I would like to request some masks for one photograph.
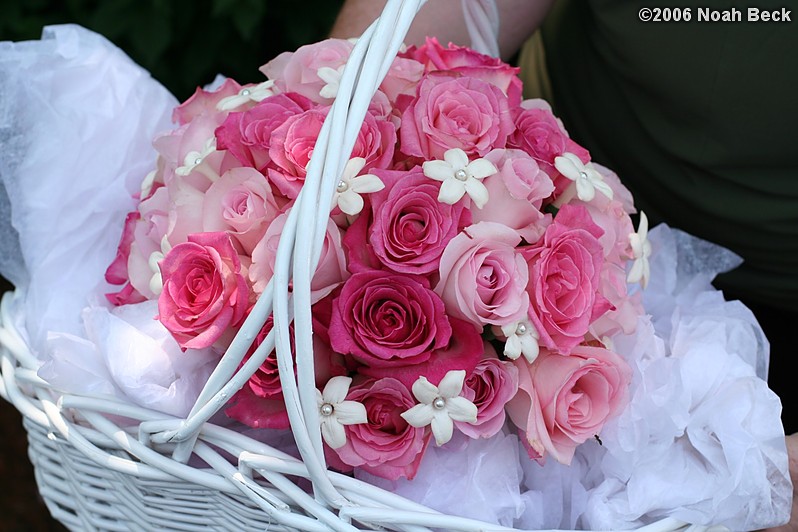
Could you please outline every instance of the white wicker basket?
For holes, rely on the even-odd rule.
[[[73,530],[301,530],[305,531],[396,530],[412,532],[434,529],[473,531],[511,529],[442,514],[348,476],[328,471],[323,456],[316,403],[311,336],[310,279],[320,252],[330,200],[370,100],[401,45],[408,28],[423,0],[389,0],[384,12],[357,43],[342,78],[339,93],[319,138],[302,192],[282,235],[275,275],[185,420],[119,401],[60,393],[36,375],[41,362],[32,355],[25,334],[19,294],[5,294],[0,311],[0,393],[23,414],[30,444],[29,451],[39,489],[52,515]],[[255,371],[275,345],[289,417],[301,460],[208,421]],[[493,2],[464,1],[475,48],[496,55],[496,11]],[[239,365],[257,332],[273,312],[276,331],[239,370]],[[640,530],[655,531],[707,529],[667,519]],[[291,317],[297,326],[296,353],[292,352],[287,334]],[[296,381],[291,370],[295,358],[298,371]],[[287,286],[293,278],[291,297]]]

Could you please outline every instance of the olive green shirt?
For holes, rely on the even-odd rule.
[[[552,103],[572,137],[590,150],[592,159],[614,170],[634,195],[638,209],[644,210],[653,224],[663,222],[730,249],[744,257],[744,265],[718,279],[718,287],[744,298],[795,310],[798,297],[798,4],[790,22],[748,22],[748,5],[737,4],[742,21],[726,22],[698,21],[698,9],[693,2],[671,3],[676,7],[692,6],[690,22],[643,22],[638,19],[641,7],[665,7],[668,3],[621,0],[559,0],[542,30],[547,68],[553,92]],[[704,0],[699,5],[720,11],[733,8],[734,1]],[[761,0],[754,6],[779,11],[790,2]]]

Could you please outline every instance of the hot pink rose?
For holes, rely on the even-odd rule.
[[[231,418],[239,421],[252,428],[289,429],[290,425],[280,380],[276,353],[273,349],[240,391],[232,397],[225,413]],[[321,388],[333,375],[346,375],[340,355],[334,354],[324,339],[326,331],[323,325],[314,319],[313,328],[315,333],[313,339],[315,369],[317,385]],[[249,360],[257,348],[262,344],[273,327],[273,318],[270,316],[258,334],[241,364]],[[292,323],[289,327],[292,349],[294,345],[294,328]]]
[[[554,166],[555,158],[565,152],[574,153],[584,164],[590,160],[589,152],[571,139],[559,120],[554,116],[548,103],[542,100],[527,100],[521,105],[525,108],[515,117],[515,131],[508,140],[507,146],[523,150],[535,159],[543,170],[554,179],[561,176]]]
[[[348,230],[344,242],[351,258],[353,271],[377,268],[384,268],[401,273],[426,275],[437,271],[441,255],[448,242],[464,227],[470,224],[471,214],[462,201],[452,206],[437,200],[441,183],[428,179],[417,166],[412,172],[386,171],[373,171],[386,184],[384,189],[369,196],[371,207],[370,212],[362,213]]]
[[[220,127],[216,129],[217,145],[218,149],[229,150],[242,165],[249,166],[262,171],[270,163],[269,149],[271,145],[271,138],[274,130],[290,117],[312,109],[314,105],[312,101],[296,93],[287,93],[268,97],[247,111],[230,113]]]
[[[472,372],[485,352],[485,346],[480,333],[468,322],[450,316],[449,321],[452,329],[452,333],[448,344],[442,348],[434,350],[426,361],[418,362],[411,360],[406,364],[399,363],[389,366],[363,365],[356,368],[357,372],[362,375],[377,378],[391,377],[397,379],[410,389],[419,377],[424,376],[430,382],[437,385],[440,381],[449,371],[458,370],[464,370],[468,375]]]
[[[446,151],[453,148],[460,148],[471,157],[483,156],[493,149],[504,147],[514,127],[507,98],[496,86],[475,78],[461,77],[451,73],[432,73],[425,76],[419,84],[417,97],[403,113],[400,131],[402,151],[405,155],[422,158],[426,160],[441,159]]]
[[[501,224],[490,222],[481,222],[469,227],[449,242],[441,258],[440,267],[440,280],[435,289],[445,302],[448,314],[470,321],[480,331],[485,324],[505,325],[523,318],[528,310],[529,298],[525,291],[529,273],[524,259],[515,249],[522,240],[517,232]]]
[[[374,367],[385,367],[419,363],[428,360],[434,350],[442,348],[448,344],[452,329],[445,312],[443,301],[426,285],[424,279],[400,275],[387,276],[382,271],[365,271],[354,274],[344,284],[340,294],[333,303],[333,311],[329,330],[331,345],[335,351],[352,356],[361,363]]]
[[[519,373],[519,391],[507,406],[507,412],[513,422],[524,434],[531,458],[540,459],[548,454],[561,463],[570,465],[576,446],[598,434],[606,422],[619,414],[628,402],[628,390],[632,373],[627,363],[618,355],[603,348],[580,345],[574,348],[568,357],[543,350],[532,365],[522,357],[513,362]]]
[[[609,309],[610,305],[599,292],[601,273],[604,259],[601,245],[598,239],[603,232],[592,220],[586,209],[581,206],[563,205],[552,224],[548,227],[541,241],[523,251],[529,265],[529,283],[530,309],[529,316],[538,332],[541,344],[562,354],[566,354],[583,340],[591,323]]]
[[[466,435],[472,438],[488,438],[498,433],[505,424],[505,405],[515,396],[518,389],[518,372],[516,367],[509,362],[499,360],[496,355],[495,350],[487,343],[484,357],[466,377],[461,395],[475,404],[478,410],[477,423],[454,422],[458,429]]]
[[[311,297],[313,302],[319,301],[331,292],[349,277],[345,255],[341,240],[341,229],[329,218],[322,251],[316,271],[311,281]],[[273,276],[277,251],[281,234],[288,216],[288,211],[274,219],[263,237],[252,252],[252,262],[249,268],[249,278],[253,284],[253,288],[256,293],[261,293]]]
[[[158,299],[159,319],[175,338],[182,349],[201,349],[211,346],[233,327],[240,325],[248,307],[249,291],[241,270],[240,261],[234,249],[229,235],[222,233],[200,233],[188,236],[188,242],[174,246],[160,264],[163,281],[163,289]]]
[[[554,190],[553,183],[547,174],[541,170],[536,162],[523,151],[510,149],[496,149],[487,154],[485,158],[496,166],[499,172],[482,180],[489,193],[488,202],[480,209],[473,209],[473,222],[489,221],[500,223],[515,230],[530,244],[537,241],[551,221],[551,216],[540,211],[543,200],[549,197]]]
[[[347,438],[344,446],[333,451],[327,449],[327,455],[331,465],[343,470],[353,467],[358,467],[380,477],[392,480],[404,477],[412,479],[416,474],[429,439],[424,429],[411,426],[399,415],[417,403],[406,386],[391,377],[377,380],[369,379],[356,384],[350,390],[346,399],[364,404],[367,414],[368,423],[344,426]]]
[[[482,54],[466,47],[461,47],[451,43],[445,48],[433,37],[427,37],[425,44],[419,47],[411,46],[400,56],[414,59],[423,64],[428,71],[445,70],[453,71],[468,77],[480,79],[496,86],[508,97],[511,108],[520,105],[522,92],[522,83],[518,76],[519,68],[513,67],[497,58]]]
[[[273,220],[280,212],[267,180],[261,173],[251,167],[238,167],[224,173],[208,190],[203,197],[202,216],[204,230],[209,232],[226,231],[231,234],[247,255],[250,255]]]
[[[297,196],[306,176],[307,170],[317,139],[330,107],[319,107],[288,118],[273,132],[269,152],[272,162],[269,168],[269,178],[276,188],[285,196],[292,199]],[[395,127],[389,122],[376,120],[371,113],[367,112],[350,157],[363,157],[366,162],[361,174],[372,168],[387,168],[392,162],[396,136]]]
[[[327,39],[322,41],[306,45],[299,48],[294,52],[284,52],[260,68],[260,71],[270,79],[284,92],[295,92],[317,103],[326,105],[332,103],[333,98],[329,96],[322,96],[322,89],[329,83],[319,76],[319,69],[329,69],[335,72],[346,63],[353,47],[352,43],[347,40],[339,39]]]

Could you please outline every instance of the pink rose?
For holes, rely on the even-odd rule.
[[[242,165],[252,167],[258,170],[263,170],[271,160],[269,154],[273,131],[290,117],[312,109],[314,105],[312,101],[296,93],[288,93],[268,97],[247,111],[230,113],[222,124],[215,131],[217,139],[217,148],[221,150],[228,150]]]
[[[627,363],[618,355],[603,348],[580,345],[574,348],[568,357],[543,350],[532,365],[522,357],[513,362],[519,373],[519,391],[506,407],[511,420],[524,433],[531,459],[542,459],[547,453],[560,463],[570,464],[576,447],[599,433],[606,422],[619,414],[628,402],[628,390],[632,373]]]
[[[405,385],[391,377],[377,380],[369,379],[356,384],[350,390],[346,400],[361,402],[366,408],[368,423],[344,426],[347,438],[344,446],[333,451],[327,448],[328,459],[333,466],[343,470],[353,467],[358,467],[380,477],[392,480],[404,477],[411,479],[415,476],[430,438],[423,428],[413,428],[399,415],[414,406],[416,402]]]
[[[226,415],[253,428],[289,429],[290,425],[280,380],[276,352],[273,350],[241,389],[231,399],[229,405],[225,410]],[[315,369],[317,385],[321,388],[333,375],[345,375],[346,371],[340,356],[333,353],[324,338],[327,329],[314,318],[313,327],[315,333],[313,339]],[[257,348],[263,343],[273,327],[273,318],[270,316],[258,334],[241,364],[249,360]],[[292,349],[294,345],[294,328],[292,323],[289,327]]]
[[[202,208],[203,230],[209,232],[226,231],[231,234],[247,255],[250,255],[273,220],[280,212],[268,182],[263,175],[253,168],[239,167],[224,173],[208,190],[204,195]]]
[[[515,249],[522,240],[517,232],[503,225],[492,222],[481,222],[469,227],[449,242],[441,257],[440,268],[440,280],[435,289],[445,302],[448,314],[471,322],[480,331],[485,324],[505,325],[523,318],[528,310],[529,298],[525,291],[529,274],[524,259]]]
[[[475,404],[478,410],[477,423],[454,422],[458,429],[471,438],[488,438],[498,433],[505,424],[505,405],[515,396],[518,389],[518,370],[512,363],[498,359],[494,349],[486,343],[486,354],[473,370],[466,377],[461,395]]]
[[[609,309],[610,305],[604,297],[599,294],[600,278],[604,260],[602,248],[598,239],[603,232],[592,220],[586,209],[581,206],[564,205],[546,231],[541,241],[523,251],[529,265],[529,283],[530,309],[529,316],[538,332],[541,344],[562,354],[566,354],[583,340],[591,323]]]
[[[327,39],[322,41],[300,47],[294,52],[284,52],[260,68],[260,71],[270,79],[284,92],[295,92],[317,103],[327,105],[332,103],[333,98],[321,95],[322,90],[328,83],[319,76],[319,69],[328,69],[336,71],[346,64],[354,44],[347,40],[339,39]]]
[[[473,223],[487,221],[500,223],[515,230],[530,244],[537,241],[551,222],[551,215],[541,212],[543,200],[549,197],[554,190],[553,183],[547,174],[541,170],[536,162],[522,150],[498,149],[490,152],[484,157],[498,168],[499,172],[482,180],[489,193],[488,202],[480,209],[473,209]]]
[[[480,333],[468,322],[450,316],[449,321],[452,331],[449,342],[443,347],[432,352],[428,359],[422,362],[411,360],[406,364],[398,363],[390,366],[365,365],[355,368],[359,374],[376,378],[392,377],[403,383],[408,389],[412,389],[412,385],[420,376],[424,376],[430,382],[437,385],[440,381],[449,371],[458,370],[464,370],[468,375],[472,372],[485,352],[485,345]]]
[[[515,130],[508,140],[507,146],[523,150],[535,159],[543,170],[553,179],[561,176],[554,166],[555,158],[565,152],[574,153],[584,164],[590,160],[589,152],[571,139],[558,119],[554,116],[548,103],[542,100],[527,100],[521,105],[525,107],[515,118]]]
[[[314,303],[325,297],[349,277],[345,254],[342,246],[341,231],[331,218],[327,224],[327,230],[319,262],[311,282],[311,298]],[[276,217],[269,226],[266,232],[251,254],[252,262],[249,268],[249,278],[253,284],[253,288],[256,293],[261,293],[273,276],[277,251],[281,234],[288,216],[288,211]]]
[[[622,265],[606,262],[602,271],[599,291],[613,307],[593,322],[589,330],[591,335],[595,338],[612,337],[615,333],[631,334],[635,331],[639,317],[646,313],[642,304],[642,293],[638,291],[631,295],[628,290],[629,285],[626,280],[627,272]]]
[[[395,103],[400,96],[407,96],[414,97],[417,85],[424,73],[424,65],[410,58],[396,57],[393,62],[386,76],[383,80],[380,86],[380,91],[385,94],[390,102]]]
[[[248,307],[249,291],[241,270],[240,261],[234,249],[229,235],[222,233],[200,233],[188,236],[188,242],[174,246],[160,264],[163,281],[163,289],[158,299],[159,319],[175,338],[182,349],[201,349],[211,346],[233,327],[240,325]]]
[[[521,103],[522,83],[518,76],[519,68],[513,67],[497,58],[481,54],[469,48],[449,43],[448,48],[444,48],[435,37],[427,37],[425,44],[419,47],[412,46],[399,56],[410,58],[423,64],[427,71],[449,70],[493,84],[509,97],[510,107],[516,107]]]
[[[425,284],[423,279],[400,275],[387,276],[382,271],[365,271],[354,274],[344,283],[340,295],[335,299],[329,331],[331,343],[334,350],[345,355],[351,354],[357,361],[372,367],[385,367],[420,363],[429,359],[433,351],[447,345],[452,332],[451,326],[445,312],[443,301]]]
[[[132,211],[126,217],[125,222],[115,258],[105,271],[105,278],[108,283],[114,285],[124,285],[119,291],[105,294],[108,301],[115,306],[143,302],[146,298],[138,292],[129,281],[128,265],[131,249],[134,239],[134,229],[141,217],[139,211]]]
[[[426,275],[437,271],[441,254],[448,243],[464,227],[471,223],[470,210],[466,209],[463,202],[451,205],[438,201],[440,183],[427,178],[417,166],[412,172],[386,171],[375,171],[385,185],[384,189],[369,196],[371,204],[370,212],[362,213],[348,230],[344,242],[352,261],[351,268],[356,271],[383,267],[399,273]]]
[[[203,193],[217,177],[227,169],[237,165],[234,157],[223,151],[218,151],[213,148],[215,131],[224,120],[225,113],[199,115],[183,126],[156,137],[153,142],[153,146],[160,156],[157,170],[156,181],[171,187],[176,180],[183,187],[189,187]],[[201,158],[201,164],[196,164],[197,158]]]
[[[405,155],[419,157],[426,160],[441,159],[446,151],[453,148],[460,148],[471,157],[483,156],[493,149],[504,147],[514,127],[507,98],[496,86],[475,78],[459,77],[450,73],[432,73],[425,76],[419,84],[417,97],[403,113],[400,131],[402,151]]]
[[[161,244],[168,231],[169,221],[168,209],[169,205],[168,191],[166,187],[161,186],[149,197],[140,203],[138,207],[140,218],[132,227],[133,235],[127,265],[127,271],[131,286],[146,299],[153,299],[158,298],[152,288],[153,275],[160,274],[157,269],[153,269],[151,260],[152,254],[162,252]]]
[[[292,199],[297,196],[306,176],[307,170],[317,139],[330,107],[312,109],[288,118],[273,132],[269,152],[272,162],[269,168],[269,178],[276,188],[285,196]],[[365,173],[371,168],[386,168],[391,164],[396,140],[395,127],[389,122],[376,120],[371,113],[367,112],[350,157],[363,157],[366,163],[361,173]]]
[[[241,90],[241,85],[231,78],[227,78],[215,91],[207,91],[198,86],[194,94],[174,109],[172,116],[173,122],[182,125],[189,123],[198,116],[207,114],[214,115],[221,112],[217,109],[217,104],[224,98],[237,94]]]

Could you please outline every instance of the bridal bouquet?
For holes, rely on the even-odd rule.
[[[615,173],[597,163],[570,136],[544,100],[524,100],[517,68],[473,50],[431,40],[398,53],[373,97],[327,211],[326,235],[311,287],[316,404],[327,465],[440,511],[520,528],[634,528],[664,518],[750,530],[784,522],[791,494],[777,397],[766,386],[767,342],[749,310],[710,287],[713,276],[740,263],[730,252],[662,226],[652,229]],[[97,37],[64,27],[54,29],[44,55],[48,69],[23,70],[31,61],[3,64],[0,89],[24,104],[0,108],[0,115],[38,124],[28,144],[0,128],[6,154],[30,153],[29,159],[0,168],[20,251],[0,255],[0,267],[19,278],[31,349],[42,362],[37,376],[64,393],[115,398],[184,419],[275,275],[278,246],[299,197],[315,147],[338,91],[353,42],[330,39],[281,54],[260,68],[264,78],[250,84],[223,77],[180,104]],[[291,429],[277,357],[273,351],[212,420],[281,447]],[[268,339],[275,322],[270,317],[252,341],[242,367]],[[88,111],[28,120],[24,115],[79,105]],[[132,136],[159,131],[143,158]],[[86,75],[82,57],[117,66]]]
[[[429,40],[422,46],[409,48],[397,58],[371,104],[333,199],[322,258],[312,282],[318,400],[329,462],[343,471],[357,467],[384,478],[414,477],[428,446],[448,443],[455,429],[471,438],[489,438],[503,429],[507,416],[533,458],[570,463],[575,447],[599,434],[604,424],[626,406],[631,373],[628,363],[612,350],[610,338],[616,332],[632,333],[643,308],[627,291],[627,281],[647,281],[646,218],[638,234],[632,229],[632,198],[612,172],[590,162],[588,151],[572,141],[545,101],[522,100],[517,69],[472,50]],[[199,90],[173,112],[178,128],[155,138],[156,168],[144,181],[137,209],[128,215],[116,259],[107,270],[107,280],[122,287],[107,297],[117,306],[157,299],[157,317],[189,358],[196,349],[222,354],[273,274],[277,243],[300,188],[352,44],[344,40],[327,40],[279,56],[262,67],[266,81],[242,85],[230,78],[213,91]],[[275,360],[271,355],[230,402],[226,414],[252,427],[290,429]],[[253,351],[271,328],[271,319],[254,342]]]

